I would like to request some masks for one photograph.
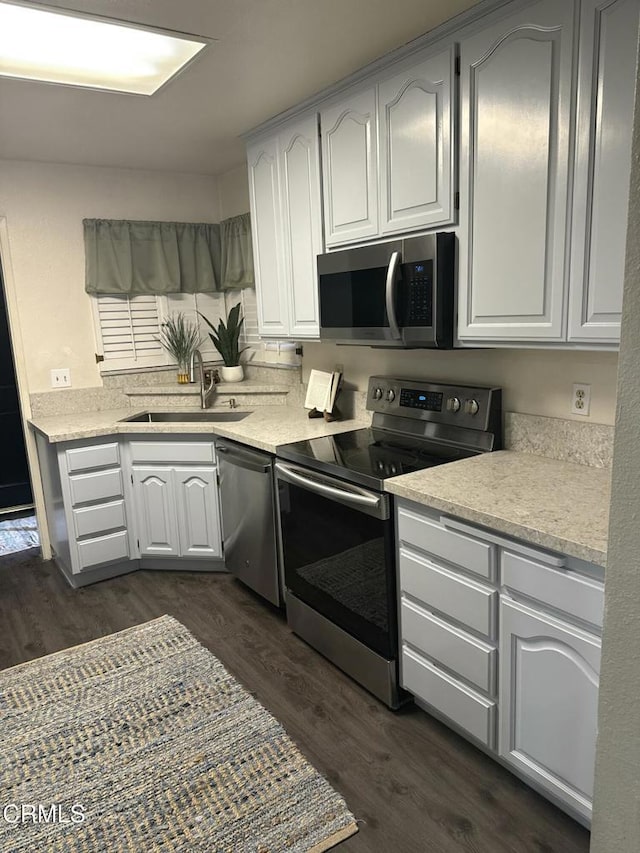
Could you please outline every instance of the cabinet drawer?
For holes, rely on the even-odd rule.
[[[552,568],[542,563],[521,555],[504,550],[501,557],[502,569],[502,582],[505,587],[598,627],[602,627],[604,598],[604,586],[596,580],[579,575],[572,571],[560,568]]]
[[[107,531],[126,527],[126,520],[124,500],[116,501],[95,506],[89,506],[73,510],[73,520],[77,537],[90,536]]]
[[[102,501],[123,496],[123,487],[121,471],[118,469],[70,476],[69,480],[71,497],[74,505],[84,503]]]
[[[128,536],[127,531],[120,531],[100,537],[77,542],[80,571],[105,563],[129,559],[130,555],[129,551]]]
[[[448,562],[463,568],[486,579],[493,579],[495,571],[496,557],[495,545],[448,529],[437,519],[401,508],[398,511],[398,534],[399,540],[435,555]]]
[[[98,445],[70,449],[65,451],[67,469],[69,473],[86,470],[111,466],[116,466],[120,464],[119,446],[117,442]]]
[[[213,442],[166,442],[132,441],[130,447],[131,461],[135,463],[145,463],[154,462],[164,464],[199,463],[210,464],[215,464],[215,452]]]
[[[424,603],[429,610],[435,609],[481,634],[493,639],[495,632],[497,605],[497,591],[430,562],[422,556],[401,547],[399,565],[401,591],[406,593]]]
[[[470,636],[426,611],[413,602],[403,598],[401,605],[401,631],[402,641],[407,643],[488,694],[495,695],[496,683],[497,652],[495,648]]]
[[[478,694],[428,662],[413,650],[403,647],[402,656],[402,686],[414,695],[450,719],[460,727],[489,748],[493,749],[495,745],[496,703]]]

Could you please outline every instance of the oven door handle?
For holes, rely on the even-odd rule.
[[[386,309],[391,337],[396,340],[400,339],[401,335],[397,320],[395,309],[395,297],[397,268],[400,261],[400,252],[393,251],[390,258],[386,276],[385,295]]]
[[[315,479],[312,480],[305,476],[305,470],[280,462],[276,462],[275,469],[281,479],[300,486],[317,494],[338,500],[343,503],[357,506],[370,510],[378,511],[382,510],[383,496],[357,488],[353,490],[340,487],[319,481]]]

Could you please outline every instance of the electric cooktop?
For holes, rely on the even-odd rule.
[[[501,389],[472,386],[457,386],[420,380],[407,380],[384,377],[371,377],[366,407],[374,412],[372,426],[333,435],[295,442],[278,448],[278,457],[306,468],[333,475],[352,483],[382,491],[384,479],[465,458],[501,447]]]

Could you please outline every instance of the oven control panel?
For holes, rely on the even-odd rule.
[[[375,413],[409,418],[415,420],[485,431],[494,430],[501,421],[501,389],[488,387],[453,385],[426,380],[406,379],[384,376],[372,376],[369,381],[367,408]]]

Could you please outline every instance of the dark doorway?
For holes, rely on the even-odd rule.
[[[31,506],[33,502],[24,438],[13,356],[11,345],[1,262],[0,264],[0,465],[0,513],[8,509]]]

